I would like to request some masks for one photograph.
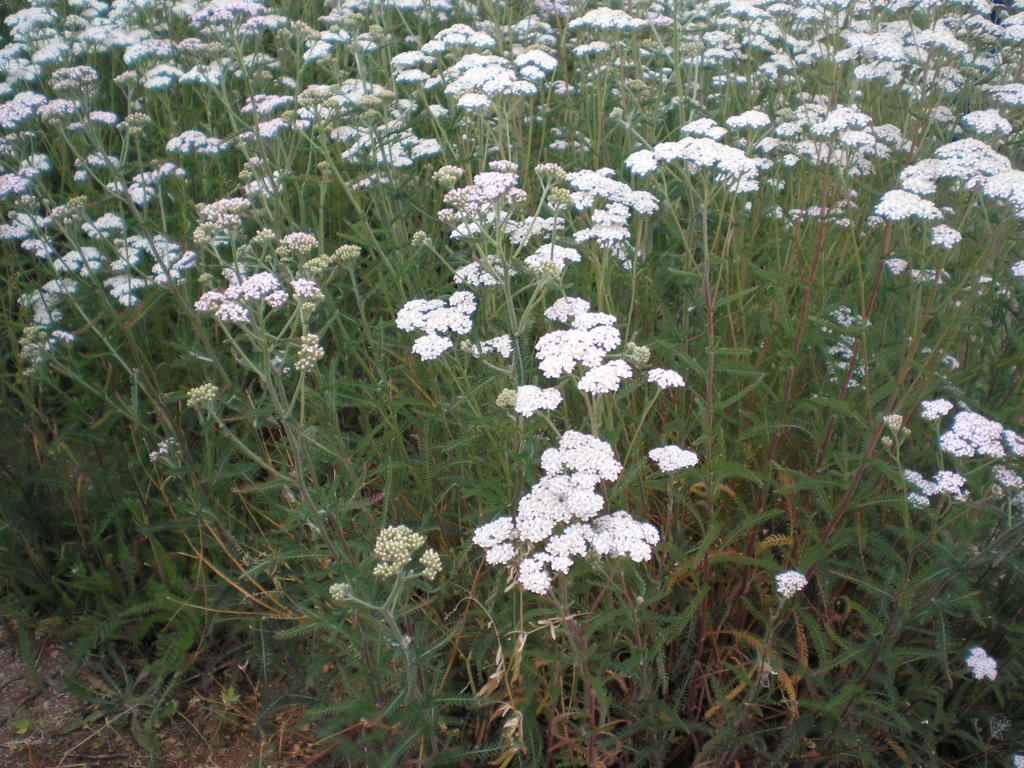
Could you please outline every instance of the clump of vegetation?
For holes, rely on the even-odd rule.
[[[302,706],[330,765],[1021,765],[1024,531],[1022,171],[1024,14],[989,2],[643,0],[614,8],[558,1],[376,0],[131,0],[34,3],[7,15],[8,42],[0,51],[0,165],[3,337],[0,539],[4,610],[21,632],[39,617],[58,617],[82,667],[102,673],[146,742],[191,672],[246,662],[267,719],[283,706]]]

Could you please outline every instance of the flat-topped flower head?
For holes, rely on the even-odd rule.
[[[439,32],[421,48],[422,53],[431,56],[442,54],[454,49],[471,48],[482,50],[493,48],[496,44],[494,37],[484,32],[479,32],[465,24],[453,24]]]
[[[976,133],[985,135],[996,134],[1008,134],[1012,132],[1012,124],[1007,120],[996,109],[989,109],[971,112],[963,116],[962,121],[967,127]]]
[[[991,681],[995,681],[998,674],[998,663],[981,647],[973,647],[965,661],[965,665],[970,669],[973,677],[978,680],[987,679]]]
[[[405,332],[425,331],[425,335],[417,339],[412,348],[423,360],[433,360],[453,345],[452,340],[443,334],[450,333],[461,335],[468,334],[472,329],[472,315],[476,309],[476,300],[474,295],[467,291],[453,293],[447,302],[440,299],[415,299],[407,302],[396,318],[396,325]]]
[[[592,395],[612,393],[618,391],[621,381],[632,377],[632,370],[625,360],[613,360],[609,362],[591,369],[579,380],[578,385],[579,390]]]
[[[197,407],[201,408],[213,404],[217,397],[218,392],[216,386],[211,383],[204,384],[190,389],[187,394],[187,399],[186,403],[187,407]]]
[[[473,184],[464,187],[451,190],[444,197],[445,204],[450,206],[463,215],[469,217],[476,216],[493,208],[496,202],[514,188],[518,179],[517,174],[488,171],[477,174],[474,178]]]
[[[381,561],[373,570],[374,575],[380,578],[389,578],[400,572],[403,567],[412,561],[412,554],[425,544],[425,538],[403,525],[386,527],[380,532],[374,547],[374,555]]]
[[[578,363],[587,368],[595,368],[603,364],[605,356],[621,344],[621,335],[614,325],[615,317],[604,313],[578,312],[573,309],[575,315],[572,329],[554,331],[541,336],[535,346],[536,359],[543,375],[547,378],[554,378],[573,371]],[[559,310],[567,312],[571,305],[563,305]],[[625,372],[619,368],[620,378],[625,377]]]
[[[457,285],[465,284],[476,287],[493,287],[501,284],[500,279],[502,275],[509,277],[516,275],[516,269],[504,265],[499,257],[490,254],[485,260],[472,262],[457,270],[453,276],[453,282]]]
[[[1005,456],[1007,447],[1015,455],[1020,456],[1024,455],[1024,440],[1016,433],[1006,428],[1000,423],[986,418],[977,413],[962,411],[955,416],[951,428],[940,436],[940,446],[943,451],[956,457],[969,457],[982,456],[994,458],[1001,458]]]
[[[702,118],[692,121],[683,126],[679,131],[685,135],[706,137],[715,141],[719,141],[727,135],[728,130],[720,126],[717,122],[710,118]]]
[[[696,466],[700,460],[697,454],[673,445],[651,449],[648,453],[649,458],[657,463],[660,470],[667,473],[676,471],[680,469]]]
[[[930,235],[930,243],[946,250],[954,248],[962,239],[961,233],[954,229],[946,225],[938,225],[932,228]]]
[[[914,193],[899,189],[886,192],[874,210],[874,215],[890,221],[902,221],[913,217],[928,220],[937,220],[942,218],[942,212],[934,203]]]
[[[921,402],[921,417],[927,421],[936,421],[949,413],[955,407],[949,400],[941,399],[930,400]]]
[[[805,576],[801,573],[794,570],[776,574],[775,579],[777,593],[784,599],[788,599],[805,588],[808,582]]]
[[[681,375],[675,371],[666,369],[654,368],[648,371],[647,380],[651,383],[655,383],[661,390],[672,388],[676,388],[685,387],[685,381]]]
[[[621,30],[626,31],[642,29],[648,27],[648,21],[633,17],[623,11],[604,7],[600,7],[589,11],[582,16],[572,20],[568,24],[569,31],[587,27],[599,30]]]
[[[545,472],[551,475],[557,475],[567,472],[581,472],[595,475],[599,479],[610,481],[617,479],[623,466],[616,460],[611,446],[598,438],[572,430],[568,430],[562,435],[558,449],[549,448],[542,454],[541,465]]]
[[[514,406],[516,412],[528,418],[539,410],[555,410],[562,402],[562,394],[557,388],[542,388],[532,385],[521,385],[516,392]]]
[[[660,541],[660,534],[653,525],[635,520],[626,511],[620,510],[609,515],[598,518],[593,525],[594,535],[589,539],[596,554],[618,556],[627,556],[635,562],[643,562],[649,560],[652,554],[652,547]]]
[[[442,564],[440,556],[438,552],[431,548],[427,548],[419,559],[419,563],[423,569],[422,574],[423,578],[429,581],[433,581],[442,570]]]
[[[597,198],[601,198],[610,203],[618,203],[641,215],[651,215],[659,210],[660,204],[656,197],[649,192],[633,190],[629,185],[613,180],[614,172],[609,167],[596,170],[583,170],[567,174],[566,181],[575,191],[572,196],[576,210],[584,210],[594,206]]]
[[[464,335],[471,330],[472,324],[469,318],[476,307],[475,297],[467,292],[457,292],[450,297],[447,307],[443,300],[413,300],[407,303],[399,313],[396,322],[400,329],[410,332],[418,328],[428,332],[439,333],[452,332]]]
[[[564,297],[557,300],[549,307],[544,312],[545,317],[551,320],[556,320],[563,323],[568,322],[569,319],[577,315],[589,312],[591,306],[589,302],[583,299],[575,297]]]
[[[579,263],[581,259],[580,253],[574,248],[556,245],[552,243],[541,246],[525,259],[524,263],[531,268],[538,271],[543,271],[548,265],[559,273],[563,271],[567,262]]]
[[[771,125],[771,119],[762,110],[751,110],[740,114],[732,116],[726,119],[726,126],[730,129],[736,130],[745,129],[758,129],[765,128]]]
[[[465,339],[462,343],[461,348],[476,358],[489,353],[494,352],[498,353],[502,358],[508,359],[512,356],[514,349],[512,340],[509,335],[506,334],[476,343],[472,343]]]

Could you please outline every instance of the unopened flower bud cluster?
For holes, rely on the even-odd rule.
[[[350,599],[352,595],[352,589],[350,584],[342,582],[333,584],[329,589],[329,594],[332,601],[338,603],[343,603]]]
[[[380,578],[391,578],[400,572],[402,568],[411,562],[413,553],[425,544],[425,538],[403,525],[384,528],[378,536],[374,549],[374,554],[381,562],[373,569],[373,574]]]
[[[217,390],[214,384],[210,382],[188,390],[186,404],[189,407],[201,407],[210,405],[216,400],[217,394]]]
[[[419,559],[419,563],[423,569],[422,576],[429,581],[433,581],[442,570],[442,565],[440,555],[433,548],[427,548]]]
[[[303,232],[294,232],[286,235],[281,239],[281,242],[276,251],[279,256],[290,256],[299,258],[303,258],[318,250],[319,243],[316,237],[310,234]]]
[[[324,357],[324,352],[323,348],[319,346],[319,336],[315,334],[310,333],[303,335],[300,339],[300,345],[295,365],[295,369],[301,373],[307,373],[311,371],[316,367],[316,363]]]

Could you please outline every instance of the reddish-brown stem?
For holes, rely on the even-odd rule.
[[[863,315],[865,327],[869,320],[876,298],[889,249],[891,229],[891,221],[887,221],[882,235],[882,254],[879,262],[869,298]],[[855,369],[862,340],[858,338],[854,344],[846,375],[840,389],[838,400],[842,401],[845,397]],[[823,468],[825,453],[833,432],[837,419],[837,415],[833,414],[830,419],[821,445],[819,449],[815,467],[814,476],[819,475]],[[810,489],[805,493],[804,504],[805,511],[809,507],[812,494]]]

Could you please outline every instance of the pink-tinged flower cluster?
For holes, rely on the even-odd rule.
[[[282,287],[280,282],[273,274],[263,271],[241,279],[230,273],[231,284],[222,291],[211,290],[204,293],[193,305],[197,312],[213,312],[214,316],[225,322],[244,323],[250,320],[249,307],[264,304],[273,309],[279,308],[287,302],[289,295]]]

